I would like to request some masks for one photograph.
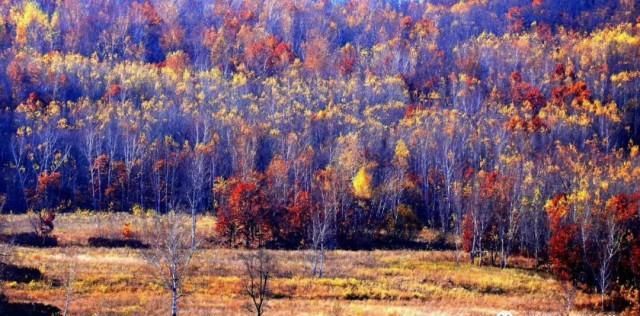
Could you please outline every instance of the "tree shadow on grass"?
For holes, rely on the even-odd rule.
[[[25,232],[21,233],[0,236],[0,240],[19,246],[32,247],[44,248],[57,247],[58,243],[57,238],[53,236],[43,236],[39,235],[34,232]]]
[[[112,238],[94,237],[90,237],[88,241],[89,246],[93,247],[112,248],[125,248],[142,249],[146,249],[150,246],[144,243],[139,240],[133,239],[122,239]]]
[[[41,280],[43,276],[39,270],[35,268],[25,267],[21,267],[11,264],[4,263],[0,263],[0,280],[5,281],[11,281],[23,283],[28,283],[35,280]]]
[[[59,315],[61,311],[58,307],[50,305],[39,303],[10,302],[6,297],[0,294],[0,315],[9,315],[32,316],[42,316]]]

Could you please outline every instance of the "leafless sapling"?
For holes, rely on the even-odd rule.
[[[152,223],[148,230],[151,238],[151,249],[144,252],[145,259],[153,268],[155,275],[160,279],[163,284],[171,293],[171,316],[178,316],[178,301],[183,295],[183,282],[188,276],[191,270],[191,260],[196,250],[192,246],[190,228],[181,219],[179,215],[172,211],[165,215],[157,215],[152,219]]]
[[[245,268],[246,277],[244,285],[244,293],[250,298],[250,302],[247,306],[248,311],[258,316],[264,315],[268,299],[270,295],[269,282],[273,275],[275,268],[273,258],[266,250],[261,248],[245,255],[241,258],[244,264]]]

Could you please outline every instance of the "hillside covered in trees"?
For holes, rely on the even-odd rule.
[[[94,212],[177,211],[193,215],[194,237],[197,214],[215,214],[215,234],[229,247],[326,250],[416,247],[416,235],[425,227],[453,237],[452,248],[467,251],[472,262],[507,267],[511,256],[532,257],[540,268],[547,267],[558,277],[598,293],[617,293],[631,303],[639,298],[640,267],[640,5],[633,0],[435,0],[431,1],[227,0],[58,0],[0,0],[0,204],[6,212],[39,214],[46,233],[56,214],[82,209]]]

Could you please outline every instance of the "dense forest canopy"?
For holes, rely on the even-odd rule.
[[[623,285],[638,286],[640,271],[640,147],[639,89],[640,85],[640,5],[633,0],[605,1],[498,0],[372,1],[250,0],[208,1],[172,0],[138,1],[94,0],[20,1],[0,1],[0,201],[6,210],[63,212],[80,208],[98,211],[182,210],[197,214],[210,211],[218,216],[217,232],[231,245],[289,247],[365,247],[410,241],[423,226],[457,236],[456,243],[481,261],[487,252],[498,254],[503,267],[511,254],[523,254],[551,264],[558,275],[591,285],[604,292]]]

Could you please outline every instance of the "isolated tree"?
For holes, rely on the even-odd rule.
[[[176,316],[179,311],[179,299],[184,295],[183,290],[183,286],[185,279],[189,277],[192,268],[191,261],[197,249],[192,247],[189,226],[185,224],[182,216],[172,211],[162,216],[157,215],[151,219],[150,227],[147,228],[151,245],[151,249],[147,250],[143,250],[143,256],[148,263],[152,268],[154,274],[158,279],[171,294],[171,315]]]
[[[68,260],[65,264],[65,269],[63,278],[64,296],[64,306],[62,310],[62,315],[65,316],[70,315],[70,307],[74,297],[74,282],[76,281],[77,273],[77,255],[74,250],[66,254]]]
[[[44,239],[49,236],[52,232],[54,228],[55,213],[51,210],[44,209],[38,212],[29,212],[29,220],[31,225],[33,229],[36,234]]]
[[[242,260],[245,270],[245,277],[243,289],[244,293],[250,298],[250,302],[247,306],[248,311],[258,316],[264,315],[267,308],[267,303],[271,294],[269,284],[275,272],[275,263],[273,257],[263,248],[242,255]]]

